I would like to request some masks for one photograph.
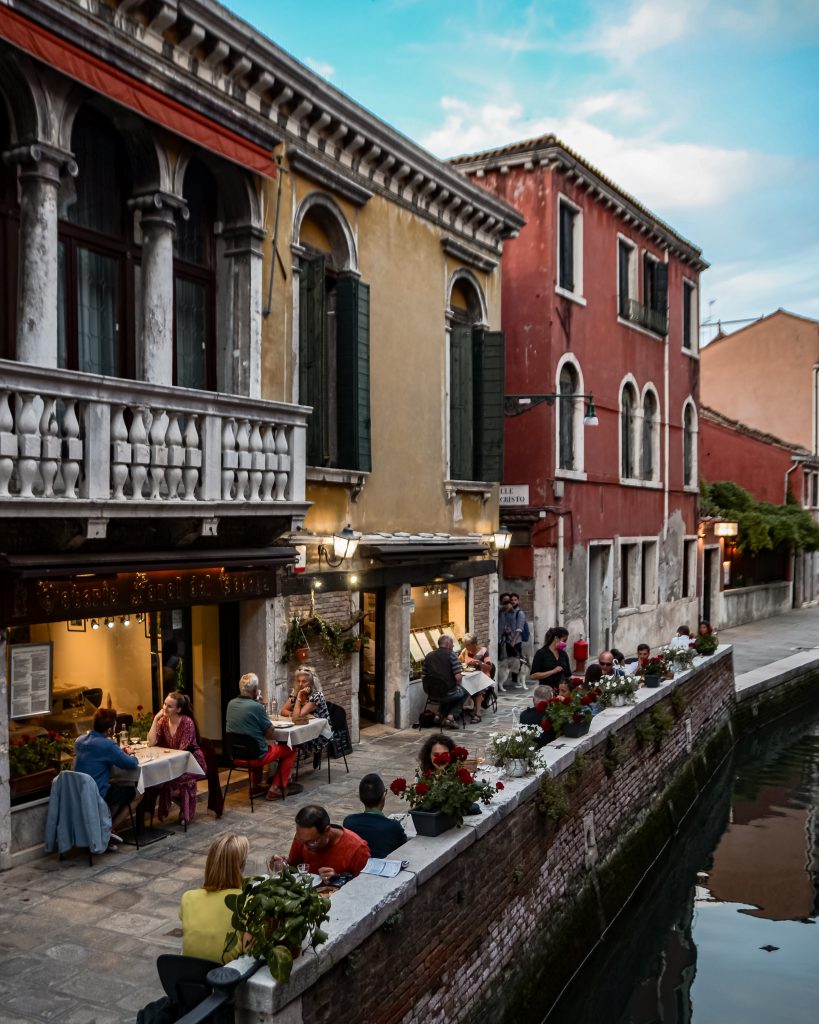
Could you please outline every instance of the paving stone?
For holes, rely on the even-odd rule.
[[[60,1019],[61,1015],[75,1007],[77,1003],[70,997],[51,992],[39,991],[35,990],[9,998],[4,1006],[6,1011],[20,1012],[21,1016],[10,1019],[18,1024],[22,1020],[52,1021]]]

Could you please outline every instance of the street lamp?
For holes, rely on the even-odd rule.
[[[501,524],[498,530],[493,533],[493,545],[497,551],[504,551],[508,549],[510,545],[512,537],[511,531],[507,528],[505,524]]]
[[[504,400],[504,413],[508,416],[515,416],[520,415],[540,404],[545,403],[551,406],[557,400],[571,400],[586,399],[586,408],[583,422],[585,426],[598,426],[599,422],[596,412],[592,393],[548,393],[546,394],[518,395],[505,395]]]
[[[332,546],[333,552],[332,557],[326,545],[321,544],[318,549],[319,563],[323,557],[329,567],[338,568],[345,559],[352,558],[356,551],[360,540],[360,534],[354,533],[349,523],[342,530],[334,534],[332,540]]]

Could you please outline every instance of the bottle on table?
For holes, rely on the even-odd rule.
[[[269,705],[269,709],[268,714],[271,719],[278,717],[278,703],[275,696],[270,698]]]

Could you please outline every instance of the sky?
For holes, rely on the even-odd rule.
[[[296,5],[259,0],[228,0],[228,7],[364,107],[442,159],[551,132],[696,245],[712,267],[701,277],[701,319],[721,322],[725,331],[780,308],[819,319],[819,2],[815,0],[344,0],[301,0]],[[704,327],[703,343],[715,332]]]

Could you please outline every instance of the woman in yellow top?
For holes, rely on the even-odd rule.
[[[225,895],[240,893],[243,882],[243,874],[249,850],[249,840],[245,837],[228,831],[216,838],[208,850],[203,887],[184,892],[181,898],[180,914],[183,934],[183,954],[225,964],[240,954],[237,945],[224,952],[226,937],[231,930],[231,912],[225,904]]]

